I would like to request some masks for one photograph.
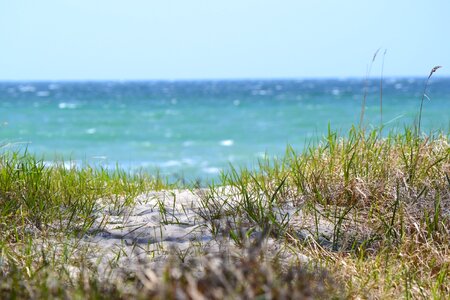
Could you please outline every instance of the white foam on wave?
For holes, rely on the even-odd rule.
[[[255,153],[255,156],[259,158],[263,159],[267,158],[267,154],[264,152],[259,152]]]
[[[49,168],[54,167],[62,167],[67,170],[74,169],[78,167],[80,163],[80,162],[73,160],[69,160],[71,161],[62,161],[64,162],[58,161],[43,161],[44,166]]]
[[[56,165],[54,162],[50,161],[43,161],[43,165],[46,167],[52,167]]]
[[[60,87],[56,84],[49,84],[48,87],[48,89],[53,90],[55,90],[59,88]]]
[[[63,109],[74,109],[78,106],[74,103],[62,102],[58,104],[58,108]]]
[[[340,94],[340,90],[337,88],[333,88],[335,89],[332,89],[331,93],[335,96],[341,95]]]
[[[195,164],[195,160],[190,158],[183,158],[182,161],[183,163],[189,165],[193,165]]]
[[[224,140],[220,141],[220,145],[223,146],[228,147],[233,145],[234,143],[234,141],[230,139],[226,139],[228,140]]]
[[[27,92],[35,92],[36,88],[34,86],[30,85],[22,85],[20,86],[19,87],[19,91],[24,93]]]
[[[220,173],[220,169],[216,167],[205,167],[207,168],[203,168],[202,171],[208,174],[216,174]]]
[[[92,156],[92,159],[96,159],[105,160],[107,159],[107,156],[99,155],[101,156]]]
[[[185,140],[182,144],[183,147],[189,147],[193,145],[194,143],[193,141],[187,140],[186,142]]]
[[[258,89],[260,88],[252,90],[252,95],[266,96],[266,95],[270,94],[271,91],[270,90]]]
[[[167,161],[161,164],[161,167],[173,167],[180,166],[181,164],[181,162],[176,160],[170,160],[168,161]]]
[[[64,168],[67,170],[73,169],[77,168],[78,164],[76,161],[67,161],[63,163]]]
[[[96,133],[97,129],[96,131],[96,128],[90,128],[85,131],[86,133],[91,135]]]

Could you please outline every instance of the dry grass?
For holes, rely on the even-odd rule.
[[[301,154],[290,152],[280,161],[273,163],[261,162],[258,171],[242,170],[231,175],[224,175],[224,182],[238,192],[238,201],[234,200],[223,213],[228,220],[230,236],[240,244],[239,237],[235,232],[258,232],[269,226],[271,230],[270,236],[286,244],[315,261],[325,265],[335,279],[344,283],[348,297],[397,298],[445,298],[450,292],[450,286],[447,280],[450,260],[449,252],[450,204],[450,149],[447,137],[442,135],[420,138],[407,128],[403,134],[393,134],[381,139],[377,131],[367,133],[354,128],[344,140],[331,131],[322,145]]]

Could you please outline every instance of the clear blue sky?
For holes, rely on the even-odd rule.
[[[385,76],[426,76],[431,68],[437,64],[445,66],[436,75],[450,77],[450,0],[384,0],[374,1],[354,0],[350,1],[324,0],[307,1],[295,0],[177,0],[0,0],[0,80],[143,79],[206,79],[261,78],[355,77],[363,76],[375,50],[380,47],[387,48]],[[379,76],[380,61],[373,66],[373,74]]]

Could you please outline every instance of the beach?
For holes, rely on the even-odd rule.
[[[422,80],[407,78],[387,80],[382,94],[377,94],[377,80],[311,80],[160,82],[74,82],[0,83],[0,114],[3,118],[0,170],[0,297],[45,298],[148,298],[165,299],[282,298],[286,299],[347,298],[396,298],[405,294],[438,298],[450,292],[447,281],[449,260],[450,158],[448,127],[449,80],[444,78],[428,82],[424,93]]]
[[[376,5],[365,1],[176,1],[34,1],[16,0],[0,7],[0,299],[124,300],[129,299],[194,300],[434,299],[450,299],[450,43],[448,37],[450,1],[377,1]]]
[[[1,197],[2,267],[0,291],[6,298],[17,292],[23,297],[35,296],[72,297],[79,295],[110,297],[151,297],[159,299],[217,299],[276,295],[285,299],[365,297],[374,293],[381,298],[392,298],[407,292],[413,295],[442,296],[450,292],[447,281],[449,254],[448,242],[450,162],[448,135],[439,134],[426,136],[406,127],[405,132],[382,137],[378,128],[371,132],[354,126],[345,137],[331,131],[318,145],[303,153],[297,153],[291,148],[283,158],[262,160],[254,169],[235,169],[222,173],[221,184],[211,183],[207,186],[172,184],[157,177],[91,168],[68,168],[62,164],[47,165],[29,154],[5,153],[0,162]],[[27,289],[17,289],[17,284],[27,285]]]
[[[217,257],[224,253],[237,256],[242,255],[242,250],[227,239],[226,227],[226,215],[215,220],[216,225],[221,224],[225,226],[219,232],[215,232],[209,223],[211,216],[206,214],[210,208],[206,207],[209,190],[174,190],[155,192],[138,195],[131,206],[125,205],[121,199],[114,203],[99,201],[100,209],[88,236],[82,240],[84,245],[94,250],[91,259],[98,264],[100,274],[108,274],[112,271],[126,272],[150,269],[154,272],[161,273],[170,256],[185,256],[184,260],[199,260],[208,257]],[[290,256],[291,261],[298,260],[306,263],[308,259],[305,255],[291,251],[271,237],[261,245],[268,256],[282,255],[286,258]],[[294,230],[306,237],[313,230],[305,226],[305,222],[301,222],[301,213],[292,206],[286,206],[283,212],[287,215]],[[232,205],[234,198],[236,206],[239,193],[236,189],[233,193],[232,188],[220,187],[218,193],[227,205]],[[320,225],[322,229],[320,234],[330,234],[330,224],[322,220]],[[263,233],[255,231],[248,239],[259,237]],[[114,270],[110,268],[111,260],[115,260]],[[124,254],[117,260],[118,253]]]

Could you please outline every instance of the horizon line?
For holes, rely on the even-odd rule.
[[[250,77],[222,78],[159,78],[161,79],[151,78],[146,79],[142,78],[135,78],[125,79],[115,78],[93,79],[83,79],[79,78],[69,79],[4,79],[0,78],[0,83],[13,82],[207,82],[236,81],[296,81],[319,80],[370,80],[381,79],[380,76],[327,76],[320,77],[318,76],[312,76],[310,77]],[[408,76],[383,76],[383,80],[398,79],[420,79],[427,78],[428,74],[421,76],[416,75]],[[446,79],[450,78],[450,75],[440,75],[436,74],[432,79]]]

